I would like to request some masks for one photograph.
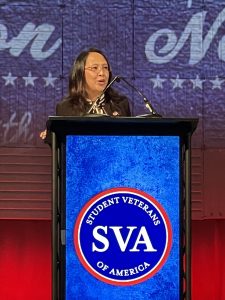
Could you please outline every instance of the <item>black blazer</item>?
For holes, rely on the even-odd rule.
[[[131,116],[130,108],[128,99],[124,96],[120,96],[115,99],[109,99],[111,100],[105,102],[104,109],[108,116],[113,116],[117,117],[122,116]],[[86,103],[85,106],[85,111],[81,109],[78,105],[74,105],[73,101],[70,99],[65,99],[67,100],[63,100],[56,105],[56,115],[59,116],[84,116],[85,118],[85,113],[89,110],[92,104]],[[47,126],[47,134],[45,140],[43,141],[51,146],[51,134],[48,129],[48,120],[46,124]]]
[[[127,98],[123,96],[120,97],[115,100],[110,100],[105,102],[104,109],[107,115],[114,116],[131,116],[130,108],[129,106],[129,102]],[[92,104],[87,103],[86,102],[85,107],[81,112],[81,108],[77,105],[74,105],[72,100],[71,99],[67,99],[58,103],[56,107],[56,115],[59,116],[85,116]]]

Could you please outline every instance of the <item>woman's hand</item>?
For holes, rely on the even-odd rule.
[[[39,135],[41,139],[45,140],[43,139],[45,139],[47,134],[47,130],[45,130],[39,133],[41,134]]]

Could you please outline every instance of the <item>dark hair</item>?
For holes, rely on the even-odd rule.
[[[104,57],[107,62],[109,69],[110,73],[109,74],[109,81],[107,82],[111,81],[112,76],[109,62],[106,56],[103,52],[96,48],[91,48],[87,50],[80,53],[74,62],[71,69],[69,79],[69,98],[76,100],[81,99],[79,100],[84,100],[87,96],[85,88],[85,66],[88,55],[93,52],[96,52],[100,54]]]
[[[108,84],[112,79],[112,75],[110,65],[108,60],[106,56],[103,52],[96,48],[91,48],[81,52],[76,59],[73,64],[70,72],[69,79],[69,86],[68,95],[62,99],[67,100],[71,103],[72,111],[74,110],[76,114],[83,115],[89,109],[89,105],[86,100],[88,95],[87,94],[85,86],[86,86],[85,77],[85,67],[87,58],[90,53],[95,52],[99,53],[104,57],[107,62],[109,69],[109,75]],[[109,102],[113,99],[114,103],[121,101],[121,95],[111,87],[109,87],[105,93],[105,102]]]

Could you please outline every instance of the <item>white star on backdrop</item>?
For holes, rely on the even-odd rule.
[[[31,85],[34,86],[34,80],[35,80],[39,77],[34,77],[31,75],[31,71],[30,70],[27,77],[22,77],[25,81],[25,86]]]
[[[202,89],[202,86],[205,81],[205,80],[200,79],[198,74],[195,79],[191,79],[192,85],[193,83],[193,89],[198,88]]]
[[[53,88],[54,86],[54,81],[58,78],[56,77],[52,77],[52,75],[50,71],[48,74],[48,77],[43,77],[43,78],[45,81],[45,87],[49,86],[50,84]]]
[[[151,78],[150,80],[154,83],[153,88],[159,87],[157,88],[163,88],[163,87],[162,83],[166,81],[166,79],[159,78],[161,77],[159,76],[161,75],[157,74],[156,78]]]
[[[220,80],[218,76],[215,76],[217,77],[213,80],[210,80],[210,82],[211,82],[213,86],[212,85],[212,89],[217,89],[215,88],[220,89],[221,89],[221,86],[222,84],[225,80]]]
[[[177,88],[181,88],[182,89],[183,88],[182,85],[185,80],[186,79],[180,79],[179,77],[179,73],[176,77],[176,79],[171,79],[171,81],[173,84],[173,89]]]
[[[201,79],[198,74],[196,75],[195,79],[182,78],[181,79],[179,74],[176,75],[176,78],[161,78],[159,74],[157,74],[155,78],[149,78],[149,80],[153,82],[153,89],[160,88],[158,89],[162,89],[164,88],[163,83],[168,81],[171,82],[170,86],[173,90],[176,89],[183,89],[184,87],[184,83],[188,81],[192,81],[192,89],[198,89],[202,90],[203,89],[203,85],[206,81],[211,83],[211,89],[213,90],[217,89],[221,90],[225,85],[225,77],[220,77],[216,74],[215,79],[208,79],[210,78],[205,79]],[[18,81],[22,78],[24,81],[26,88],[29,84],[30,85],[34,87],[35,86],[35,82],[33,82],[37,79],[41,79],[42,84],[44,80],[44,87],[46,87],[50,86],[55,89],[56,80],[60,78],[58,77],[53,77],[52,73],[49,70],[47,77],[33,77],[31,71],[29,71],[28,76],[21,77],[19,76],[13,76],[11,72],[9,72],[7,76],[1,76],[0,78],[4,80],[2,85],[11,87],[9,86],[15,87],[17,81]],[[0,79],[0,84],[2,84],[1,81]],[[209,88],[209,85],[206,87]]]
[[[15,85],[14,81],[18,78],[16,76],[12,76],[11,72],[9,72],[7,76],[2,76],[2,77],[5,81],[5,86],[10,85],[16,86]]]

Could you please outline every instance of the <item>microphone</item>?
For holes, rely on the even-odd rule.
[[[120,81],[120,77],[119,76],[115,76],[111,81],[105,88],[101,94],[94,102],[88,111],[87,114],[89,114],[93,111],[94,112],[96,108],[102,107],[103,104],[105,100],[104,94],[109,87],[116,81],[118,82]]]
[[[129,86],[133,89],[142,97],[146,107],[152,115],[152,116],[157,117],[163,117],[159,114],[158,114],[151,104],[143,93],[139,90],[133,85],[129,82],[123,77],[116,76],[119,78],[119,79],[123,81]]]

